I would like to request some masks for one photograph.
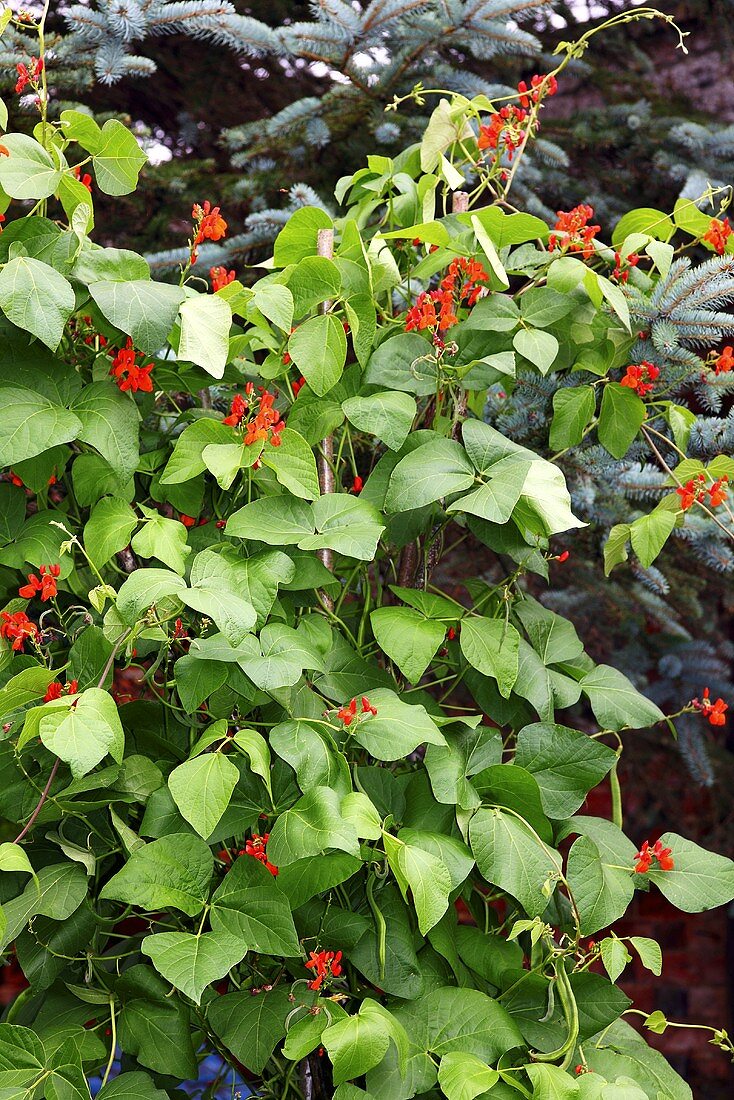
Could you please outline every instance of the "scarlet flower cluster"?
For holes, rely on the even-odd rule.
[[[528,116],[528,111],[511,105],[507,105],[491,115],[489,124],[480,125],[477,142],[479,150],[498,150],[501,142],[507,154],[508,160],[512,160],[516,149],[521,145],[525,137],[524,123]]]
[[[722,255],[725,251],[728,239],[732,233],[732,229],[727,216],[723,220],[712,218],[707,232],[703,235],[702,240],[710,244],[718,255]]]
[[[53,681],[48,687],[45,695],[42,700],[44,703],[56,700],[65,695],[73,695],[77,693],[78,689],[78,681],[74,679],[63,685],[58,681]]]
[[[298,396],[298,394],[303,387],[306,383],[305,377],[301,376],[297,380],[292,383],[291,386],[294,398]]]
[[[695,478],[678,487],[676,491],[680,498],[681,507],[684,512],[689,509],[696,503],[703,503],[707,495],[709,496],[709,506],[715,507],[723,503],[727,497],[728,475],[723,475],[714,481],[709,488],[705,488],[705,477],[704,473],[699,473]]]
[[[620,384],[631,389],[639,396],[644,396],[654,389],[654,383],[660,375],[660,369],[649,361],[643,361],[638,365],[631,365],[627,367],[625,375],[621,380]]]
[[[26,639],[38,640],[39,636],[38,626],[30,620],[25,612],[20,611],[13,613],[2,611],[0,615],[0,637],[8,641],[12,640],[11,648],[17,652],[22,652]]]
[[[228,271],[222,266],[211,267],[209,272],[212,285],[212,289],[215,293],[230,283],[235,280],[235,270]]]
[[[238,853],[239,855],[246,854],[256,859],[260,862],[264,864],[268,871],[274,876],[278,875],[279,869],[268,860],[267,853],[267,844],[270,833],[261,835],[255,834],[245,842],[245,848]]]
[[[335,952],[322,950],[318,952],[311,951],[309,959],[305,964],[305,968],[314,972],[315,976],[307,985],[311,990],[320,990],[325,980],[338,977],[343,973],[341,963],[342,951]]]
[[[37,58],[32,58],[29,67],[22,63],[18,63],[16,67],[18,75],[17,82],[15,86],[15,90],[17,94],[23,93],[29,83],[36,90],[41,76],[44,69],[44,63],[43,59]]]
[[[708,719],[710,723],[715,726],[724,726],[726,722],[725,714],[728,709],[728,705],[720,696],[713,704],[710,699],[710,689],[707,687],[703,690],[701,702],[696,697],[692,701],[692,705],[695,709],[700,710],[703,717]]]
[[[413,307],[407,312],[405,331],[432,329],[437,332],[443,332],[458,322],[457,310],[464,303],[471,309],[486,288],[483,284],[489,283],[489,275],[480,262],[460,257],[451,262],[447,274],[442,280],[438,289],[421,293]]]
[[[60,564],[40,565],[40,577],[35,574],[28,575],[28,583],[19,589],[19,597],[30,599],[39,593],[42,603],[57,596],[57,585],[56,581],[60,574]]]
[[[196,262],[198,254],[198,246],[206,240],[218,241],[225,237],[227,229],[227,223],[222,217],[218,206],[212,208],[208,200],[202,205],[194,204],[192,210],[192,218],[194,222],[194,232],[193,243],[190,242],[191,249],[190,258],[192,264]]]
[[[629,276],[629,269],[637,266],[640,260],[640,256],[636,253],[630,253],[627,257],[623,258],[619,252],[615,250],[615,267],[611,277],[620,283],[627,283]],[[624,264],[628,266],[623,270]]]
[[[717,375],[723,373],[729,373],[734,367],[734,347],[730,346],[725,346],[720,354],[714,361],[715,372]]]
[[[278,410],[273,407],[276,395],[266,390],[260,394],[257,410],[250,417],[251,409],[250,403],[244,396],[237,394],[233,399],[228,416],[224,418],[223,424],[244,430],[244,444],[249,445],[258,441],[269,441],[274,446],[279,446],[281,442],[280,435],[285,425]],[[253,383],[247,383],[246,392],[248,396],[253,393]]]
[[[536,103],[543,98],[555,95],[558,89],[558,84],[555,75],[540,75],[536,74],[531,79],[531,85],[530,90],[524,80],[518,84],[518,91],[520,94],[520,103],[523,108],[529,108],[532,103]]]
[[[593,208],[587,204],[581,204],[566,212],[557,210],[557,219],[553,233],[549,236],[548,243],[549,250],[563,249],[573,252],[580,252],[584,258],[588,258],[594,254],[593,238],[601,231],[601,226],[588,224],[594,213]]]
[[[135,352],[132,340],[128,338],[125,347],[118,350],[112,361],[112,366],[109,373],[117,380],[117,385],[121,391],[144,392],[153,392],[153,381],[150,375],[155,365],[151,363],[144,366],[139,366],[136,361],[137,357],[143,358],[142,354]]]
[[[361,711],[358,715],[357,708],[357,701],[355,697],[347,704],[338,709],[337,714],[337,718],[342,722],[345,727],[349,727],[353,721],[358,720],[361,716],[370,715],[377,716],[377,708],[372,705],[366,697],[361,697]]]
[[[646,839],[636,855],[635,873],[647,873],[652,865],[654,859],[658,862],[660,870],[666,871],[674,869],[674,861],[672,857],[672,849],[663,847],[659,839],[652,847]]]

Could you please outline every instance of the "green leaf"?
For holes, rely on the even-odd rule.
[[[313,516],[317,534],[300,539],[298,546],[304,550],[316,550],[329,547],[342,555],[366,561],[374,560],[380,536],[385,529],[380,514],[375,507],[366,500],[343,493],[330,493],[318,498],[313,505]]]
[[[471,820],[469,831],[470,844],[479,869],[488,882],[509,893],[518,900],[530,917],[540,916],[548,905],[549,895],[544,888],[556,865],[560,867],[560,857],[537,838],[523,821],[498,809],[478,811]]]
[[[176,520],[168,519],[153,510],[141,505],[141,510],[146,518],[144,524],[133,537],[131,545],[135,553],[143,558],[156,558],[178,574],[183,574],[186,567],[186,559],[192,550],[187,544],[187,531],[183,524]]]
[[[139,415],[135,404],[127,394],[121,393],[112,382],[98,382],[85,386],[72,403],[72,411],[81,422],[78,438],[96,449],[102,456],[124,484],[135,472],[139,459]]]
[[[579,1095],[579,1086],[576,1080],[558,1066],[552,1065],[535,1064],[525,1067],[533,1086],[532,1100],[575,1100]]]
[[[553,399],[554,413],[549,436],[549,444],[552,450],[562,450],[579,444],[595,413],[596,401],[595,392],[592,386],[580,386],[556,390]]]
[[[246,753],[249,758],[251,770],[262,778],[269,792],[271,793],[271,778],[270,773],[271,761],[268,743],[262,735],[255,730],[246,728],[238,730],[233,737],[234,743]]]
[[[638,729],[652,725],[663,720],[664,715],[658,706],[635,689],[631,682],[620,672],[610,666],[601,664],[585,675],[580,681],[582,689],[589,699],[594,715],[602,728],[618,730],[624,728]]]
[[[628,559],[627,544],[629,540],[631,527],[625,522],[612,527],[604,547],[604,568],[605,576],[609,576],[615,566],[622,563]]]
[[[245,950],[276,956],[297,957],[301,951],[287,896],[279,887],[277,878],[259,861],[247,855],[238,858],[213,896],[210,911],[211,926],[214,931],[237,939]],[[268,844],[268,856],[273,855]]]
[[[150,957],[157,971],[178,990],[197,1004],[201,1004],[201,996],[206,987],[222,978],[244,957],[246,950],[242,941],[230,936],[215,932],[194,935],[181,932],[167,932],[146,936],[141,943],[141,951]]]
[[[639,956],[643,966],[657,976],[660,976],[662,972],[662,952],[660,946],[655,940],[645,937],[629,936],[629,943],[635,950]]]
[[[322,1039],[333,1065],[333,1078],[335,1086],[359,1077],[382,1061],[390,1042],[390,1037],[381,1014],[371,1011],[369,999],[361,1004],[359,1013],[329,1027],[323,1032]]]
[[[289,339],[288,350],[294,363],[305,378],[313,392],[318,396],[322,396],[331,390],[341,377],[346,359],[347,346],[345,333],[341,321],[333,313],[310,318],[300,325]]]
[[[232,323],[232,311],[230,305],[218,295],[193,294],[184,300],[180,307],[181,330],[178,351],[179,359],[192,362],[217,379],[222,378],[229,355],[229,336]]]
[[[365,397],[354,397],[342,402],[342,408],[347,418],[357,429],[367,432],[381,440],[390,448],[396,451],[401,448],[411,429],[416,412],[415,400],[410,395],[397,391],[391,390],[381,392]]]
[[[269,320],[285,332],[290,332],[293,324],[294,310],[294,291],[288,287],[273,283],[255,284],[253,291],[252,305]],[[328,263],[330,261],[315,257],[303,262],[316,263]],[[309,311],[307,307],[299,311],[299,315]],[[317,294],[317,300],[323,300]]]
[[[34,666],[25,669],[10,678],[0,690],[0,721],[27,704],[42,698],[45,694],[49,684],[56,678],[56,672],[39,666]]]
[[[662,1054],[649,1046],[644,1037],[637,1034],[630,1025],[617,1019],[592,1043],[583,1045],[589,1068],[612,1082],[621,1077],[635,1082],[650,1098],[670,1100],[693,1100],[693,1094],[687,1084],[672,1068]],[[622,1100],[617,1096],[613,1096],[613,1100]]]
[[[431,346],[424,338],[416,333],[401,333],[386,340],[375,349],[370,357],[364,377],[365,383],[424,396],[435,393],[437,384],[437,379],[435,363],[431,357]]]
[[[0,844],[0,872],[16,871],[31,874],[35,879],[35,873],[25,850],[14,842],[5,842]]]
[[[0,1026],[0,1089],[10,1097],[21,1097],[26,1095],[26,1089],[36,1081],[43,1073],[47,1059],[43,1044],[35,1032],[29,1028],[3,1022]]]
[[[108,119],[103,125],[98,142],[93,150],[92,162],[98,187],[104,194],[118,196],[127,194],[135,190],[140,169],[148,161],[133,134],[117,119]]]
[[[273,470],[279,483],[293,495],[308,500],[315,500],[320,494],[317,467],[311,447],[299,433],[290,428],[286,428],[278,435],[279,445],[274,447],[272,442],[265,445],[261,457],[263,464]]]
[[[475,490],[453,502],[447,509],[447,513],[463,512],[478,516],[493,523],[502,524],[507,523],[522,494],[527,478],[532,466],[531,462],[513,455],[509,455],[492,465],[489,471],[490,480]]]
[[[228,806],[239,777],[238,769],[222,752],[215,752],[199,756],[176,767],[169,776],[168,785],[174,800],[184,819],[190,823],[204,839],[211,835]]]
[[[117,602],[117,610],[125,623],[132,625],[152,606],[162,599],[175,594],[180,598],[186,587],[185,580],[167,569],[138,569],[129,576],[118,591]]]
[[[521,295],[519,301],[522,317],[525,323],[536,328],[544,329],[562,318],[573,309],[576,303],[569,295],[563,294],[548,287],[534,287]]]
[[[197,420],[186,428],[177,439],[171,456],[160,478],[160,484],[178,484],[192,479],[208,468],[203,456],[203,451],[209,444],[226,445],[232,442],[233,433],[229,427],[209,417],[205,417]]]
[[[296,684],[305,668],[323,671],[323,661],[321,656],[306,640],[304,635],[282,623],[272,622],[261,629],[259,646],[252,644],[251,652],[243,653],[238,662],[241,668],[260,689],[270,691],[285,687],[291,687]]]
[[[534,365],[545,376],[557,357],[560,345],[556,337],[544,330],[532,329],[520,329],[513,338],[513,345],[517,352]]]
[[[646,417],[646,406],[631,388],[622,386],[618,383],[608,383],[604,388],[599,418],[598,431],[599,440],[611,455],[618,459],[624,457],[637,434]]]
[[[545,665],[575,661],[584,653],[583,645],[572,623],[546,608],[532,597],[525,595],[524,599],[517,602],[513,609],[525,630],[533,647]]]
[[[0,157],[0,186],[7,196],[18,199],[44,199],[55,193],[62,176],[61,168],[65,163],[58,151],[54,157],[33,138],[27,135],[18,133],[10,133],[3,136],[2,142],[9,155]]]
[[[128,545],[133,531],[137,525],[138,520],[133,510],[126,501],[112,497],[105,497],[94,506],[84,529],[83,541],[85,549],[96,566],[100,568],[104,565],[118,552]]]
[[[632,956],[623,942],[614,935],[603,939],[600,944],[602,961],[611,981],[616,983],[628,964],[632,960]]]
[[[41,719],[39,729],[41,739],[46,748],[68,764],[74,777],[79,778],[87,774],[109,753],[118,763],[122,761],[124,750],[124,735],[116,704],[108,693],[98,688],[88,688],[70,704],[68,710],[51,713]]]
[[[447,910],[452,886],[450,873],[440,856],[385,833],[383,839],[388,862],[406,901],[408,901],[411,893],[420,932],[424,935],[439,922]]]
[[[146,1073],[138,1071],[126,1071],[108,1081],[97,1094],[100,1100],[167,1100],[167,1093],[156,1087],[151,1077]]]
[[[633,867],[635,848],[614,825],[608,822],[595,822],[600,828],[590,830],[590,835],[582,835],[574,843],[568,855],[567,878],[580,915],[581,935],[590,935],[610,925],[624,914],[634,895],[633,874],[624,867]],[[568,827],[574,831],[579,831],[580,827],[573,820]]]
[[[49,448],[75,439],[82,427],[80,419],[73,413],[54,403],[39,392],[17,386],[1,385],[0,392],[3,408],[3,432],[0,441],[0,464],[5,467],[15,466],[20,462],[40,454]]]
[[[296,263],[305,257],[316,255],[318,230],[332,227],[333,223],[328,213],[319,207],[307,206],[299,209],[291,216],[282,230],[278,233],[274,245],[274,266],[281,267]]]
[[[385,506],[389,512],[399,512],[418,508],[452,494],[472,488],[475,480],[474,471],[463,448],[458,443],[451,440],[437,438],[432,442],[423,444],[400,460],[391,475]]]
[[[369,692],[369,700],[377,709],[377,715],[367,717],[349,729],[349,734],[377,760],[392,761],[408,755],[421,744],[445,745],[445,739],[423,706],[404,703],[391,689],[377,688]]]
[[[54,352],[61,340],[66,323],[74,309],[75,303],[74,291],[67,279],[48,264],[27,256],[18,256],[4,265],[0,271],[0,307],[10,322],[37,337]]]
[[[703,912],[721,905],[725,905],[734,899],[734,861],[707,850],[673,832],[667,832],[660,837],[661,844],[672,849],[674,869],[664,871],[654,864],[648,875],[668,901],[683,912],[692,913]]]
[[[499,1073],[474,1055],[463,1052],[445,1054],[440,1063],[438,1073],[438,1082],[448,1100],[471,1100],[489,1090],[499,1079]]]
[[[658,556],[675,526],[677,517],[675,513],[665,508],[657,507],[654,511],[635,520],[629,527],[629,533],[633,550],[644,568],[648,568]]]
[[[182,705],[187,714],[193,714],[206,699],[226,682],[228,675],[226,666],[217,662],[198,660],[195,656],[187,654],[176,660],[175,668],[176,688]]]
[[[661,241],[668,241],[675,231],[675,227],[670,217],[662,211],[654,208],[636,208],[625,213],[617,223],[612,235],[612,243],[616,249],[621,245],[630,234],[637,233],[647,234],[656,238]]]
[[[515,763],[533,774],[539,786],[544,810],[550,818],[566,818],[580,807],[589,791],[607,775],[617,760],[617,754],[610,748],[574,729],[549,723],[536,723],[522,728],[517,737]]]
[[[87,874],[79,863],[64,862],[43,866],[19,896],[3,903],[6,925],[0,938],[0,947],[2,951],[19,936],[31,918],[37,915],[49,917],[55,921],[64,921],[77,910],[87,895],[88,887]]]
[[[177,317],[185,293],[180,287],[143,279],[125,281],[101,281],[89,285],[90,294],[107,320],[117,328],[131,337],[135,346],[147,355],[155,355],[166,342],[167,337]]]
[[[549,232],[547,224],[539,218],[523,212],[508,214],[497,206],[487,206],[475,212],[459,215],[458,221],[470,224],[472,218],[476,218],[483,226],[498,250],[514,244],[520,244],[536,239],[545,240]]]
[[[462,653],[471,666],[484,675],[493,677],[497,682],[500,693],[504,698],[508,698],[517,679],[519,654],[519,636],[517,630],[511,625],[502,620],[479,617],[467,617],[462,622],[460,641]]]
[[[254,1073],[261,1073],[273,1052],[276,1045],[286,1034],[286,1018],[295,1006],[289,999],[289,989],[280,986],[253,996],[248,990],[239,991],[215,998],[208,1007],[208,1022],[224,1046],[239,1061]],[[296,1005],[303,1002],[302,998],[296,998]]]
[[[384,607],[371,612],[370,620],[375,638],[381,648],[395,663],[412,685],[419,681],[445,637],[445,627],[439,622],[426,619],[417,611],[410,608]]]
[[[213,857],[210,849],[202,839],[190,833],[174,833],[152,842],[134,852],[124,867],[107,882],[100,893],[101,899],[112,899],[153,911],[171,906],[192,917],[199,913],[207,900],[209,885],[213,869]]]
[[[352,784],[347,761],[327,731],[319,728],[314,728],[304,721],[291,721],[277,724],[270,732],[270,744],[278,756],[289,764],[295,772],[299,785],[304,792],[314,786],[329,786],[343,796],[352,791]]]
[[[122,1000],[118,1033],[122,1049],[137,1059],[138,1063],[160,1073],[184,1080],[195,1078],[199,1069],[193,1047],[189,1011],[180,998],[171,996],[170,985],[150,967],[138,964],[126,970],[116,984],[116,991]]]
[[[486,1063],[495,1062],[507,1051],[524,1045],[520,1031],[504,1007],[482,992],[468,988],[444,987],[432,990],[425,995],[396,1011],[397,1018],[405,1026],[410,1040],[422,1050],[431,1052],[442,1059],[449,1054],[471,1054]]]
[[[342,818],[340,811],[340,800],[337,792],[325,787],[314,787],[305,794],[289,809],[280,815],[272,827],[268,844],[268,855],[271,862],[278,867],[285,866],[305,857],[319,855],[327,850],[336,848],[355,856],[359,856],[359,845],[354,827]]]
[[[252,467],[262,454],[263,442],[257,441],[245,446],[238,442],[231,441],[225,444],[210,444],[204,447],[202,456],[207,468],[214,476],[221,489],[228,490],[242,469]]]
[[[227,521],[227,535],[258,541],[277,546],[298,544],[300,540],[313,533],[314,529],[313,514],[308,504],[287,494],[275,497],[262,497],[234,512]]]

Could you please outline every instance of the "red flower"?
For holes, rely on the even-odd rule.
[[[136,360],[139,354],[135,352],[132,341],[129,337],[123,349],[119,349],[113,359],[110,374],[117,379],[117,385],[121,391],[144,392],[153,392],[153,381],[150,375],[155,364],[150,363],[143,367],[137,365]]]
[[[210,277],[212,284],[212,289],[215,293],[233,281],[235,278],[235,270],[227,271],[223,266],[217,266],[210,269]]]
[[[703,235],[702,240],[710,244],[719,255],[723,255],[725,251],[728,239],[732,232],[728,217],[721,220],[715,218],[711,219],[707,232]]]
[[[2,611],[0,615],[1,620],[0,627],[0,637],[12,642],[12,649],[17,652],[22,652],[27,638],[37,641],[39,637],[39,631],[35,623],[31,622],[25,612],[20,611],[13,613]]]
[[[363,487],[363,479],[358,475],[354,477],[352,488],[351,487],[351,491],[358,495],[362,491]]]
[[[59,681],[54,681],[48,686],[47,691],[43,699],[44,703],[59,699],[64,695],[72,695],[77,693],[78,689],[78,681],[76,679],[69,681],[64,687]]]
[[[292,383],[292,389],[293,395],[295,398],[306,383],[305,377],[301,376],[299,379]]]
[[[592,207],[587,204],[580,204],[568,212],[558,211],[555,232],[550,235],[548,241],[549,250],[564,249],[573,252],[580,252],[584,258],[588,258],[594,254],[593,238],[600,232],[601,227],[597,225],[588,225],[589,220],[593,217],[594,212]]]
[[[16,93],[20,94],[24,91],[28,84],[37,89],[40,78],[44,68],[44,63],[43,59],[32,58],[30,64],[30,69],[24,63],[18,63],[16,67],[18,75],[17,82],[15,86]]]
[[[219,206],[212,208],[208,200],[202,205],[194,204],[192,211],[192,217],[195,223],[195,231],[194,246],[206,240],[218,241],[226,236],[227,224],[221,215]]]
[[[232,401],[229,415],[222,422],[229,426],[239,426],[244,418],[248,408],[248,403],[242,395],[236,394]]]
[[[646,840],[642,845],[639,852],[635,855],[636,863],[634,869],[636,873],[647,873],[655,859],[658,863],[660,870],[666,871],[674,869],[674,861],[672,857],[672,849],[663,847],[661,841],[657,840],[653,846]]]
[[[277,876],[279,872],[279,868],[268,861],[266,848],[269,837],[269,833],[261,835],[255,834],[245,842],[245,846],[244,853],[253,857],[265,865],[267,869],[273,876]]]
[[[621,283],[627,283],[629,275],[629,269],[623,270],[623,264],[627,263],[628,267],[636,267],[640,260],[640,256],[635,253],[630,253],[624,260],[619,252],[615,252],[615,268],[611,277]]]
[[[448,628],[447,635],[448,641],[452,641],[456,639],[458,631],[453,626]]]
[[[625,376],[621,380],[621,385],[630,388],[641,397],[645,395],[654,389],[654,383],[660,375],[660,369],[649,361],[643,361],[638,365],[632,365],[627,367]]]
[[[19,589],[19,594],[22,598],[31,599],[39,592],[43,603],[57,595],[57,587],[56,580],[60,574],[60,564],[40,566],[40,578],[34,574],[28,575],[28,583]]]
[[[531,91],[523,80],[518,85],[518,91],[520,94],[520,103],[523,108],[528,109],[532,103],[536,103],[542,98],[556,94],[558,86],[555,76],[551,75],[540,76],[536,74],[531,79]]]
[[[247,425],[244,441],[245,445],[249,445],[257,441],[268,441],[274,446],[279,446],[281,442],[279,434],[285,426],[279,411],[273,408],[275,395],[265,390],[259,400],[259,408],[254,417]]]
[[[727,723],[725,715],[729,705],[720,697],[712,704],[710,700],[710,689],[707,687],[703,690],[701,702],[696,698],[692,700],[692,705],[695,709],[700,710],[703,717],[708,719],[711,724],[715,726],[723,726]]]
[[[82,175],[81,170],[81,166],[76,165],[73,170],[73,173],[76,179],[84,185],[91,193],[92,189],[92,178],[90,174],[86,173]]]
[[[311,951],[309,959],[305,964],[305,968],[315,972],[315,977],[308,984],[309,989],[319,990],[326,979],[339,977],[342,973],[342,968],[340,964],[342,957],[342,951],[335,952],[322,950],[318,952]]]
[[[719,356],[715,360],[715,373],[717,374],[730,372],[734,367],[734,347],[730,346],[725,346]]]
[[[507,105],[491,115],[489,124],[480,126],[477,142],[480,152],[486,149],[497,150],[503,145],[509,161],[513,159],[515,149],[521,145],[525,137],[525,129],[523,125],[528,116],[526,111],[513,105]]]
[[[376,707],[373,706],[366,697],[363,696],[361,699],[362,708],[362,714],[369,714],[373,716],[376,716],[378,712]]]
[[[570,556],[570,551],[566,550],[561,553],[561,554],[557,556],[556,560],[560,563],[567,561]]]
[[[703,501],[706,491],[703,487],[705,480],[705,474],[699,473],[695,479],[691,479],[682,486],[676,487],[676,492],[679,496],[682,510],[685,511],[689,509],[697,502]]]
[[[458,322],[456,311],[463,304],[471,308],[487,288],[481,284],[489,282],[489,276],[481,263],[461,257],[452,261],[438,289],[421,293],[415,304],[408,312],[406,318],[405,331],[433,329],[436,336]]]
[[[337,717],[346,728],[352,723],[357,716],[357,705],[356,698],[353,698],[350,703],[339,708],[337,712]]]
[[[197,525],[197,519],[182,513],[180,513],[179,518],[180,522],[187,528],[191,528]]]
[[[726,500],[727,496],[728,475],[723,475],[714,481],[711,487],[705,491],[709,494],[711,507],[715,507],[721,504]]]

